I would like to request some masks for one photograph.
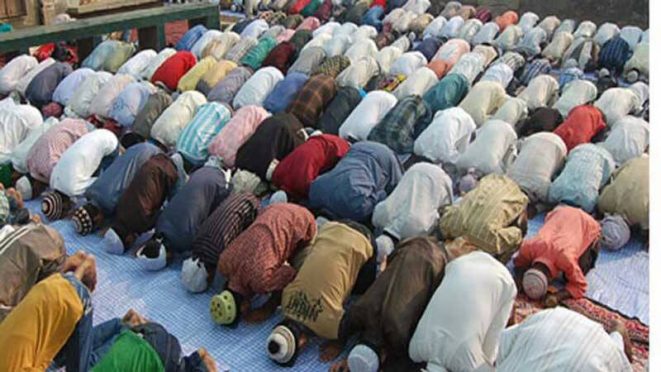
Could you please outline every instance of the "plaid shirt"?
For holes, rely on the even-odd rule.
[[[515,72],[525,65],[525,58],[518,53],[514,52],[507,52],[494,63],[495,64],[500,63],[504,63],[510,66],[514,72]]]
[[[249,50],[256,46],[258,42],[256,38],[250,37],[242,38],[238,42],[225,54],[224,59],[229,60],[238,64],[243,57],[243,56],[247,54]]]
[[[396,152],[401,154],[412,152],[416,132],[420,134],[421,130],[415,125],[419,122],[426,124],[431,121],[431,112],[421,97],[417,95],[403,97],[371,131],[368,136],[368,140],[382,143],[386,145]]]
[[[340,55],[328,58],[321,64],[313,70],[312,75],[323,74],[330,76],[334,79],[344,70],[350,65],[350,61],[347,57]]]
[[[520,80],[523,85],[528,85],[532,79],[540,75],[547,74],[551,71],[552,67],[548,59],[543,58],[537,59],[527,65],[524,70],[521,76]]]
[[[271,17],[269,17],[268,21],[270,25],[282,25],[287,18],[287,15],[283,12],[280,11],[273,13]]]
[[[336,93],[336,87],[335,80],[329,76],[324,74],[320,74],[312,77],[305,83],[296,97],[290,106],[288,112],[296,116],[305,127],[317,127],[318,120],[323,110],[330,102],[334,97]]]
[[[284,263],[296,252],[297,248],[305,246],[315,237],[317,230],[314,216],[306,208],[288,203],[278,203],[265,208],[257,217],[253,224],[230,243],[228,247],[221,253],[218,266],[219,272],[228,279],[228,288],[248,298],[256,294],[263,294],[284,289],[294,278],[296,274],[296,269]]]

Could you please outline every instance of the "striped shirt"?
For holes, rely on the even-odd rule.
[[[267,207],[260,213],[252,224],[226,247],[220,255],[218,269],[228,281],[228,288],[248,298],[256,294],[263,294],[282,290],[293,280],[296,274],[296,270],[285,262],[300,248],[310,243],[317,233],[317,228],[313,214],[305,208],[294,204],[286,203],[279,203]]]
[[[550,61],[544,58],[540,58],[542,59],[537,59],[526,65],[526,66],[519,80],[524,85],[529,85],[532,80],[537,77],[544,74],[549,74],[552,68]]]
[[[460,202],[447,208],[440,220],[440,229],[446,239],[452,239],[464,236],[473,244],[482,250],[494,255],[506,255],[518,249],[523,239],[522,229],[512,224],[526,211],[528,199],[515,182],[507,177],[500,175],[490,175],[481,179],[477,187],[465,195]]]
[[[226,124],[230,120],[231,114],[226,106],[217,102],[209,102],[199,107],[191,122],[185,126],[176,142],[176,149],[187,160],[195,165],[201,165],[208,158],[208,152],[207,148],[213,139]]]
[[[584,74],[583,70],[577,67],[572,67],[570,68],[564,68],[561,72],[558,78],[559,86],[560,90],[564,90],[565,86],[572,81],[577,80],[584,80]]]
[[[236,63],[239,64],[244,55],[246,55],[251,48],[255,46],[258,42],[256,38],[252,37],[243,37],[226,52],[223,58]]]
[[[515,52],[509,51],[502,55],[499,59],[494,62],[494,64],[500,63],[504,63],[510,66],[510,67],[515,73],[522,67],[526,64],[525,58],[520,54]]]
[[[561,173],[553,182],[549,190],[549,200],[553,203],[564,203],[581,208],[591,214],[596,205],[600,190],[609,180],[611,175],[615,168],[615,163],[610,153],[605,149],[599,146],[591,144],[584,144],[577,147],[570,152],[565,166]]]
[[[270,114],[260,106],[246,106],[236,111],[234,115],[213,139],[210,144],[208,150],[210,155],[214,155],[222,158],[224,165],[229,168],[233,168],[237,151],[252,135],[256,129]]]
[[[627,372],[632,371],[631,365],[628,361],[623,349],[606,333],[603,325],[571,310],[561,307],[544,310],[525,318],[524,322],[505,329],[500,337],[496,366],[496,371],[518,372],[533,371],[567,370],[584,371],[618,371]]]
[[[48,184],[53,169],[64,152],[77,140],[89,131],[89,127],[85,121],[77,119],[64,119],[63,121],[49,129],[46,133],[39,138],[28,154],[27,162],[27,166],[31,176],[37,180]]]
[[[287,110],[290,113],[297,117],[304,127],[308,127],[317,128],[319,118],[324,109],[335,96],[337,87],[334,78],[324,74],[320,74],[311,77],[302,87]]]
[[[261,67],[262,63],[271,51],[275,47],[277,43],[275,39],[271,37],[267,37],[259,40],[257,44],[248,50],[246,54],[240,59],[240,64],[247,66],[255,70],[259,69]]]
[[[625,64],[629,58],[631,50],[628,43],[621,37],[618,36],[611,39],[603,45],[599,53],[598,63],[600,68],[605,68],[618,74],[622,72]]]
[[[552,178],[560,169],[563,165],[567,152],[566,146],[560,137],[555,134],[546,132],[531,135],[524,140],[521,146],[518,156],[512,165],[507,169],[507,175],[514,180],[527,195],[532,202],[542,202],[544,203],[548,201],[548,190],[552,182]]]
[[[257,216],[260,204],[259,200],[251,194],[245,193],[232,193],[216,208],[200,227],[191,245],[192,257],[199,258],[201,262],[205,264],[208,272],[210,273],[214,272],[220,255],[223,251],[231,242],[251,225]]]
[[[369,133],[367,140],[383,143],[397,153],[404,154],[412,152],[417,129],[421,131],[418,122],[426,124],[431,121],[431,112],[420,96],[415,95],[405,97],[397,103]]]

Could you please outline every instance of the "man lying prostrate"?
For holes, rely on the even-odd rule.
[[[50,186],[53,190],[45,195],[41,205],[42,212],[51,221],[59,219],[67,215],[75,205],[73,198],[82,196],[90,185],[96,180],[96,175],[110,164],[119,152],[119,142],[114,133],[105,129],[98,129],[84,135],[65,151],[53,169],[50,180]]]
[[[584,371],[632,371],[631,362],[631,342],[627,329],[621,321],[614,321],[609,330],[605,330],[604,326],[572,310],[559,307],[557,308],[544,310],[528,317],[521,323],[505,329],[500,336],[500,342],[496,364],[496,371],[511,372],[540,371],[565,371],[569,370]]]
[[[644,237],[649,237],[649,155],[644,155],[627,162],[613,174],[613,179],[602,191],[598,200],[598,211],[607,215],[602,221],[602,246],[609,250],[617,250],[623,247],[628,241],[631,235],[630,227],[638,228]]]
[[[191,257],[183,262],[181,277],[182,283],[187,290],[194,293],[205,291],[214,279],[220,255],[226,247],[255,221],[260,207],[260,200],[248,193],[238,193],[234,192],[225,198],[222,202],[201,225],[191,244]]]
[[[446,266],[444,275],[440,285],[435,291],[419,322],[409,345],[409,355],[413,361],[426,363],[426,371],[432,372],[453,371],[473,371],[477,369],[493,367],[497,355],[499,338],[512,314],[514,302],[517,292],[515,283],[506,267],[484,252],[475,251],[450,261]]]
[[[560,205],[546,215],[544,224],[536,236],[524,241],[514,261],[517,284],[521,287],[528,297],[533,300],[544,299],[545,306],[550,307],[557,306],[560,302],[569,298],[579,299],[584,297],[587,290],[587,282],[585,276],[595,265],[599,250],[600,230],[600,225],[594,218],[578,208]],[[566,286],[555,293],[547,294],[550,282],[559,277],[561,272],[566,280]]]
[[[304,143],[296,148],[277,165],[271,179],[273,185],[284,191],[290,196],[297,200],[303,199],[307,199],[309,190],[311,184],[320,174],[333,168],[350,149],[349,143],[345,140],[337,136],[328,134],[322,134],[320,135],[313,135]]]
[[[17,104],[12,98],[8,98],[0,102],[0,163],[7,163],[11,153],[27,136],[31,129],[42,125],[43,119],[41,114],[38,109],[30,105]],[[9,166],[9,163],[1,166],[3,168]],[[9,183],[4,186],[10,186]]]
[[[370,231],[362,225],[350,221],[345,223],[328,222],[322,226],[318,235],[312,245],[310,252],[295,278],[283,291],[281,307],[285,318],[272,332],[267,341],[267,353],[272,360],[280,365],[293,366],[297,357],[305,346],[311,333],[328,341],[320,347],[320,359],[326,362],[335,358],[340,353],[348,335],[343,334],[347,319],[344,304],[359,281],[361,270],[365,266],[364,277],[370,282],[374,280],[376,269],[374,265],[372,238]]]
[[[377,230],[383,232],[376,238],[377,262],[383,269],[386,263],[386,259],[394,250],[396,244],[401,240],[417,236],[424,236],[430,234],[437,225],[439,217],[439,210],[452,203],[453,199],[452,179],[445,173],[441,167],[430,163],[417,163],[407,170],[400,181],[390,195],[383,201],[376,205],[372,218],[372,224]]]
[[[190,251],[191,244],[200,226],[231,192],[229,171],[223,171],[215,159],[211,159],[207,164],[194,172],[186,183],[165,206],[159,216],[155,226],[155,234],[136,254],[143,267],[148,270],[159,270],[166,266],[174,254],[182,254]]]
[[[142,166],[152,157],[162,152],[158,147],[150,143],[145,142],[132,146],[123,154],[117,157],[109,167],[105,169],[92,185],[85,192],[87,203],[74,211],[72,219],[76,231],[82,235],[86,235],[101,227],[104,222],[114,214],[120,198]]]
[[[504,174],[516,155],[517,149],[516,150],[517,137],[516,133],[511,125],[501,120],[492,119],[485,123],[478,131],[475,140],[468,145],[466,151],[459,155],[455,164],[457,169],[461,172],[467,172],[470,168],[475,169],[480,175],[487,175],[493,173],[500,174]]]
[[[27,158],[27,166],[28,174],[20,178],[16,182],[16,188],[22,195],[25,200],[29,200],[40,195],[48,187],[53,169],[67,149],[80,138],[95,128],[89,123],[79,119],[64,119],[59,124],[55,125],[49,129],[37,140],[28,153]]]
[[[332,170],[318,177],[310,186],[309,197],[310,207],[336,218],[346,218],[361,222],[368,221],[377,203],[381,202],[395,187],[402,176],[402,167],[394,152],[385,145],[374,142],[362,141],[352,146],[349,151]]]
[[[416,326],[434,292],[442,280],[447,260],[437,241],[426,237],[420,237],[406,240],[399,244],[396,251],[388,259],[389,263],[385,271],[381,273],[365,293],[352,303],[341,326],[345,335],[359,334],[359,343],[352,348],[347,359],[336,363],[330,370],[334,372],[346,371],[347,367],[352,372],[373,372],[384,368],[391,371],[408,369],[412,365],[407,352],[409,344]]]
[[[164,154],[158,154],[151,157],[138,171],[120,198],[117,204],[115,217],[110,228],[104,233],[104,244],[107,251],[114,254],[122,254],[131,247],[140,234],[147,232],[155,226],[159,213],[164,202],[176,194],[180,184],[184,183],[187,176],[183,169],[183,160],[180,155],[176,154],[170,157]]]
[[[314,238],[317,232],[317,226],[313,215],[305,208],[289,203],[278,203],[269,206],[262,211],[250,226],[227,246],[220,256],[218,266],[218,273],[227,281],[225,290],[213,297],[210,305],[211,315],[215,322],[226,326],[235,325],[243,318],[251,323],[265,320],[275,311],[280,301],[280,292],[295,278],[296,270],[286,262],[300,249],[308,245]],[[259,309],[250,311],[251,299],[257,294],[271,294],[269,301]]]
[[[527,207],[529,200],[514,181],[505,176],[499,175],[490,175],[481,179],[475,188],[466,194],[458,204],[451,205],[445,209],[439,223],[444,239],[449,240],[463,237],[478,248],[489,253],[506,262],[519,247],[527,231]]]
[[[593,105],[603,113],[607,125],[611,127],[620,119],[630,114],[635,115],[641,111],[645,103],[649,98],[649,86],[643,82],[638,82],[626,88],[619,87],[607,89]]]
[[[414,143],[414,154],[429,160],[430,162],[442,165],[446,171],[453,168],[460,154],[464,152],[468,146],[475,132],[476,126],[471,116],[467,114],[464,110],[458,107],[453,107],[441,111],[437,111],[432,121],[429,125],[418,137]]]
[[[307,138],[307,135],[300,121],[293,115],[289,113],[281,113],[267,118],[259,125],[252,136],[240,147],[236,155],[235,166],[240,169],[251,172],[258,176],[261,180],[269,181],[279,161],[283,159],[297,147],[304,143]]]

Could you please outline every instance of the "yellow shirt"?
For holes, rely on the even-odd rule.
[[[212,88],[223,78],[232,70],[238,66],[235,62],[227,60],[220,60],[202,76],[201,81],[204,81],[208,87]]]
[[[182,77],[179,81],[177,88],[178,91],[182,92],[191,90],[195,90],[196,86],[199,81],[211,68],[215,66],[216,62],[215,58],[209,56],[201,60]]]
[[[340,322],[344,314],[343,304],[350,294],[362,265],[372,256],[373,250],[371,244],[364,235],[344,224],[333,222],[328,222],[322,227],[313,243],[309,256],[305,260],[295,279],[284,289],[282,296],[282,310],[285,316],[306,326],[320,337],[331,340],[337,339]]]
[[[598,200],[598,207],[601,212],[612,214],[620,214],[626,217],[630,225],[639,225],[645,230],[649,229],[649,157],[646,155],[630,160],[615,172],[613,181],[604,188]]]
[[[44,371],[67,341],[73,332],[77,323],[83,314],[83,305],[76,291],[69,281],[59,274],[54,274],[35,285],[0,325],[0,371]]]

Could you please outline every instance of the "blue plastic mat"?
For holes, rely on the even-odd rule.
[[[116,317],[121,317],[131,307],[150,319],[162,324],[179,339],[185,352],[189,353],[203,346],[213,355],[222,370],[245,371],[272,371],[280,368],[269,360],[265,352],[265,342],[271,330],[282,318],[279,314],[263,324],[253,326],[243,323],[235,329],[223,328],[214,324],[208,313],[208,304],[213,292],[194,295],[188,293],[182,286],[179,279],[180,263],[159,272],[146,272],[137,266],[135,258],[129,255],[119,256],[106,254],[101,244],[102,240],[98,235],[82,237],[76,233],[70,220],[61,220],[51,224],[65,238],[68,254],[80,250],[93,253],[97,257],[98,273],[98,284],[93,296],[95,309],[95,324]],[[626,315],[637,317],[648,324],[648,254],[643,251],[641,242],[633,241],[618,253],[602,252],[597,263],[597,267],[588,276],[590,297]],[[313,339],[299,357],[294,368],[281,368],[288,371],[316,371],[327,370],[330,365],[319,362],[318,355],[319,339]],[[541,214],[529,222],[529,236],[534,235],[544,221]],[[31,201],[27,206],[34,211],[39,207],[38,201]]]

